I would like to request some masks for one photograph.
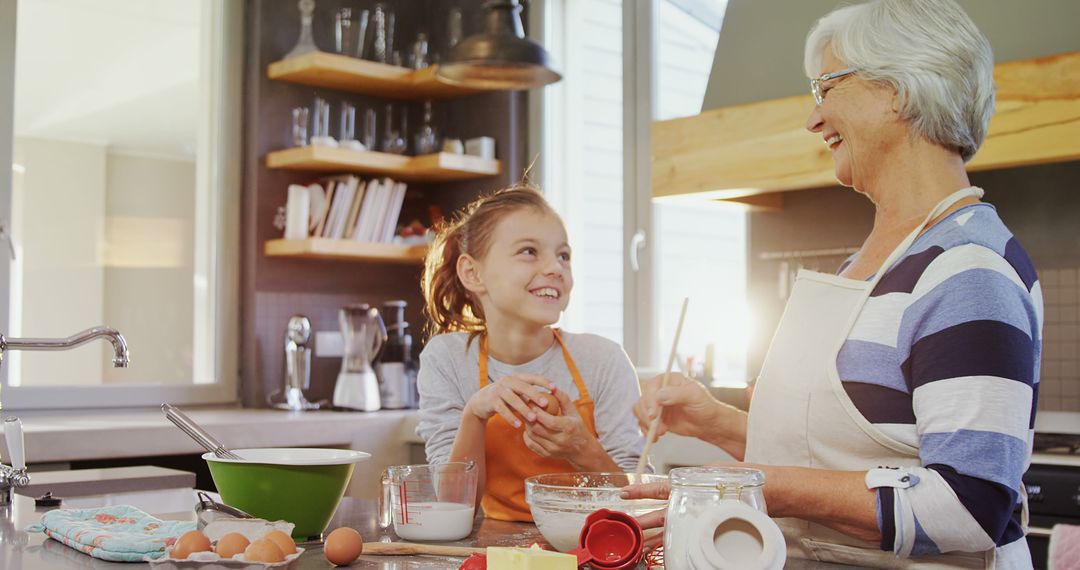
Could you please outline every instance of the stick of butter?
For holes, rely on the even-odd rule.
[[[531,548],[505,547],[487,547],[487,570],[577,570],[577,556],[542,549],[534,544]]]

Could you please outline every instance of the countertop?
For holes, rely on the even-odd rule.
[[[25,437],[26,459],[29,464],[93,459],[193,454],[205,451],[168,421],[157,407],[131,409],[79,410],[5,412],[4,416],[19,416],[22,420]],[[365,434],[394,437],[398,443],[415,441],[416,410],[384,410],[376,412],[353,412],[319,411],[293,412],[265,409],[249,409],[218,407],[184,407],[183,411],[226,445],[233,448],[260,447],[341,447],[353,445]],[[0,456],[7,457],[6,445],[0,437]]]
[[[153,567],[148,564],[113,563],[89,557],[39,533],[27,533],[23,530],[30,524],[36,523],[47,509],[35,510],[32,499],[16,495],[14,506],[0,509],[0,568],[7,570],[30,570],[88,568],[125,568],[129,570]],[[514,523],[478,518],[472,534],[465,539],[447,544],[470,546],[526,546],[534,542],[546,543],[534,525],[530,523]],[[366,542],[397,540],[392,531],[380,531],[376,525],[376,507],[372,501],[345,497],[329,526],[330,530],[341,526],[349,526],[359,531]],[[463,562],[461,558],[433,556],[364,556],[349,567],[385,570],[415,570],[456,569]],[[288,569],[293,570],[329,569],[333,567],[324,557],[321,546],[310,546]],[[799,560],[789,560],[786,569],[831,569],[846,568],[839,565]],[[160,516],[172,520],[194,520],[193,512]]]

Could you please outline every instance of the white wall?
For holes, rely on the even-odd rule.
[[[106,193],[104,322],[122,332],[132,351],[132,369],[115,369],[108,360],[104,363],[103,374],[106,383],[149,382],[184,385],[192,382],[193,310],[193,238],[195,199],[195,163],[192,159],[110,152],[107,156],[107,189]]]
[[[15,143],[15,162],[26,170],[15,179],[13,234],[18,247],[14,280],[22,295],[21,316],[13,321],[9,336],[32,337],[63,337],[101,323],[103,315],[104,270],[101,264],[105,213],[106,164],[104,147],[100,145],[20,138]],[[103,347],[60,352],[9,352],[6,360],[12,364],[11,372],[20,371],[23,385],[97,384],[101,382],[101,370],[106,353]]]

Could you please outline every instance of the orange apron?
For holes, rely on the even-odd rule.
[[[531,476],[550,473],[564,473],[577,471],[567,460],[541,457],[527,447],[523,439],[523,428],[516,428],[500,415],[496,414],[487,421],[485,433],[486,483],[481,503],[485,516],[500,520],[533,522],[533,518],[525,499],[524,480]],[[574,404],[590,433],[597,435],[594,414],[594,405],[582,378],[558,330],[553,328],[554,335],[562,350],[564,360],[581,397]],[[486,336],[481,340],[479,358],[479,376],[481,389],[488,384],[487,341]]]

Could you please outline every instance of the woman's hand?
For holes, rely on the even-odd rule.
[[[593,471],[620,470],[607,454],[598,440],[588,429],[574,404],[565,391],[557,390],[550,395],[557,399],[561,409],[561,415],[552,415],[541,409],[532,410],[537,420],[528,424],[523,435],[525,445],[540,456],[564,459],[580,470]]]
[[[642,396],[634,406],[633,411],[638,420],[643,432],[647,433],[651,423],[661,406],[663,411],[656,435],[658,437],[669,431],[677,434],[702,438],[708,427],[712,425],[718,409],[721,405],[701,383],[673,372],[668,377],[667,387],[660,388],[663,376],[657,376],[645,382],[642,387]]]
[[[678,374],[671,374],[665,388],[660,388],[663,376],[654,377],[643,384],[642,396],[632,409],[646,435],[654,417],[662,410],[656,436],[658,438],[668,432],[698,438],[720,447],[737,459],[742,459],[745,453],[747,417],[746,412],[715,399],[701,383]]]
[[[499,414],[515,427],[521,427],[522,424],[515,412],[530,422],[536,421],[536,411],[534,407],[544,408],[552,395],[538,390],[538,388],[554,391],[556,386],[549,380],[537,375],[520,374],[505,377],[496,382],[492,381],[473,395],[466,404],[464,413],[474,415],[485,423],[492,415]]]
[[[621,499],[653,499],[668,500],[670,495],[671,487],[669,480],[657,482],[631,485],[623,488],[620,494]],[[644,514],[636,518],[644,531],[652,529],[661,529],[665,526],[667,508]],[[645,532],[646,538],[643,544],[647,550],[663,543],[663,532]]]

